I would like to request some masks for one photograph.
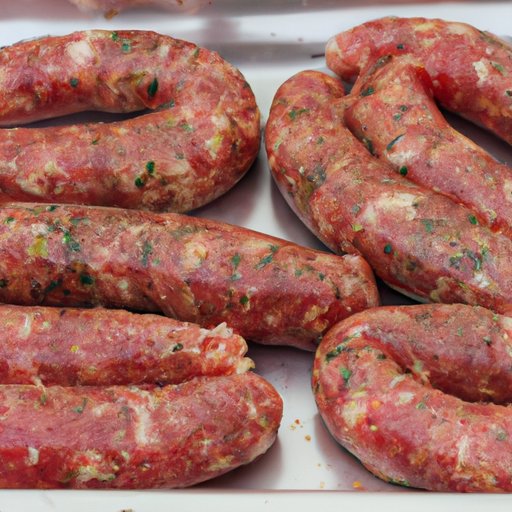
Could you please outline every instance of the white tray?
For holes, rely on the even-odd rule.
[[[310,387],[310,369],[313,355],[293,349],[252,345],[249,354],[257,363],[257,371],[273,383],[285,400],[284,417],[277,442],[268,453],[253,464],[187,491],[0,491],[0,512],[72,510],[97,512],[129,510],[135,512],[163,510],[196,511],[206,507],[210,510],[282,510],[287,506],[298,512],[317,507],[327,510],[355,507],[362,511],[379,507],[384,510],[424,512],[430,509],[471,512],[486,507],[494,511],[512,511],[512,499],[507,496],[472,496],[423,493],[386,484],[371,475],[350,455],[337,445],[326,431],[316,410]],[[108,21],[99,15],[81,13],[65,0],[0,0],[0,46],[43,34],[64,34],[77,30],[93,28],[119,29],[126,28],[149,29],[192,41],[215,50],[242,70],[255,92],[264,121],[276,88],[294,73],[304,69],[325,69],[324,58],[315,56],[323,53],[326,39],[338,32],[370,19],[386,15],[438,17],[467,22],[500,35],[510,33],[512,2],[403,3],[387,3],[375,1],[295,0],[213,0],[210,5],[193,13],[184,8],[167,12],[156,9],[141,9],[124,13]],[[287,206],[271,180],[263,147],[258,162],[233,190],[196,214],[248,227],[316,248],[322,248],[322,244],[304,227]],[[455,124],[484,145],[499,157],[512,163],[512,150],[488,135],[456,119]],[[404,299],[384,289],[385,303],[406,303]]]

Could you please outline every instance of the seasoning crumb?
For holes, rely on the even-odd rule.
[[[311,437],[310,435],[305,435],[305,440],[309,442],[310,442],[312,438]]]
[[[356,481],[353,482],[352,486],[353,488],[358,490],[362,490],[364,489],[362,484],[361,482],[356,480]]]

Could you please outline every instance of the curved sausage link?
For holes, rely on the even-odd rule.
[[[463,401],[495,398],[499,401],[511,401],[511,337],[512,320],[481,308],[462,305],[419,305],[378,308],[354,315],[332,329],[319,346],[314,365],[312,384],[319,410],[328,428],[335,438],[377,476],[392,483],[440,491],[493,492],[511,492],[510,472],[512,445],[512,412],[506,406]]]
[[[97,305],[143,311],[160,311],[167,315],[209,327],[225,322],[244,338],[271,344],[287,344],[310,350],[315,350],[317,340],[331,325],[355,312],[378,304],[378,294],[372,272],[367,263],[358,255],[338,256],[302,247],[284,240],[227,224],[176,214],[158,214],[140,211],[78,206],[10,204],[0,209],[0,298],[2,302],[30,305],[92,306]]]
[[[239,375],[198,378],[179,385],[171,385],[160,388],[144,388],[120,386],[102,387],[79,387],[3,385],[0,389],[2,407],[0,439],[0,456],[4,462],[0,469],[0,488],[169,488],[190,486],[219,475],[250,462],[267,450],[274,442],[282,415],[282,400],[274,388],[258,375],[249,372]]]
[[[118,122],[39,128],[0,129],[0,189],[15,200],[89,204],[172,211],[188,211],[210,202],[233,186],[249,168],[256,157],[259,146],[259,112],[252,91],[240,72],[213,52],[190,43],[152,32],[91,30],[60,37],[48,37],[0,49],[0,124],[5,126],[88,110],[126,113],[149,108],[155,112]]]
[[[344,91],[340,81],[319,72],[307,71],[296,75],[282,85],[274,98],[266,130],[266,147],[273,175],[284,196],[308,226],[333,250],[359,252],[385,282],[405,293],[423,300],[438,302],[462,302],[482,305],[498,311],[507,311],[512,301],[512,241],[478,224],[472,212],[441,195],[416,185],[396,173],[391,167],[375,158],[367,151],[373,149],[370,140],[365,140],[367,148],[355,138],[344,125]]]
[[[512,237],[511,221],[512,217],[512,168],[500,163],[479,146],[452,128],[441,113],[432,98],[432,85],[424,67],[412,56],[382,58],[368,73],[360,75],[351,92],[351,102],[345,113],[346,126],[360,139],[371,140],[374,154],[392,165],[396,171],[419,184],[447,195],[456,201],[464,204],[474,212],[479,221]]]
[[[368,22],[341,33],[330,39],[326,48],[327,65],[339,76],[347,80],[354,80],[359,73],[382,56],[391,55],[413,54],[425,67],[432,80],[435,98],[447,109],[457,113],[490,130],[507,142],[512,144],[512,90],[509,77],[512,73],[512,47],[492,34],[481,31],[467,24],[436,19],[387,17]]]
[[[47,385],[74,386],[79,385],[175,384],[200,376],[215,376],[242,372],[252,367],[252,361],[244,356],[247,350],[246,342],[223,324],[210,331],[195,325],[152,314],[134,314],[122,310],[58,308],[0,305],[0,324],[2,328],[0,335],[0,384],[30,384],[37,382]]]

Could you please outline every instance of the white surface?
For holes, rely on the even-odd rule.
[[[384,510],[423,512],[431,509],[470,512],[487,508],[493,511],[512,510],[512,499],[507,496],[469,496],[420,493],[385,484],[374,477],[330,438],[317,414],[309,384],[312,355],[292,349],[252,346],[249,355],[255,359],[258,371],[276,386],[285,400],[285,413],[278,440],[270,452],[251,465],[190,490],[157,492],[0,491],[0,512],[72,510],[101,512],[127,510],[138,512],[174,509],[183,512],[191,510],[281,510],[288,506],[299,512],[318,507],[328,510],[357,507],[361,511],[378,507]],[[311,56],[322,53],[327,37],[366,20],[386,15],[441,17],[470,23],[498,34],[510,33],[512,2],[473,2],[409,4],[401,2],[386,6],[383,2],[271,0],[213,0],[212,4],[192,14],[183,9],[170,12],[154,9],[126,12],[111,20],[96,15],[82,14],[64,0],[1,0],[0,5],[0,45],[11,44],[21,39],[48,34],[62,34],[89,28],[119,29],[124,28],[150,29],[195,42],[216,50],[242,70],[255,92],[264,121],[276,88],[296,71],[309,68],[324,69],[324,59]],[[259,160],[246,177],[228,194],[196,213],[205,216],[252,228],[317,248],[323,247],[306,229],[288,208],[271,181],[262,147]],[[509,148],[477,130],[470,130],[502,159],[512,160]],[[395,296],[389,295],[387,301],[401,301]]]

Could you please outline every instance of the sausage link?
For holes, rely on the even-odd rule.
[[[490,130],[507,142],[512,144],[512,118],[509,114],[512,104],[512,91],[509,78],[512,73],[512,47],[494,35],[477,29],[467,24],[436,19],[387,17],[368,22],[336,35],[327,42],[326,57],[328,67],[345,80],[354,80],[359,73],[385,55],[413,54],[425,67],[432,80],[435,98],[447,109],[457,113]]]
[[[89,110],[113,112],[130,112],[146,109],[155,110],[148,114],[118,122],[39,128],[0,129],[0,189],[14,200],[88,204],[165,211],[187,211],[206,204],[230,189],[252,165],[259,148],[259,114],[254,95],[240,72],[213,52],[190,43],[152,32],[91,30],[58,37],[48,37],[3,48],[0,52],[0,125],[5,126]]]
[[[319,411],[332,435],[378,477],[397,484],[441,491],[488,492],[512,492],[510,473],[512,446],[512,412],[508,406],[463,401],[495,398],[507,401],[511,399],[511,349],[512,319],[495,314],[482,308],[463,305],[418,305],[410,306],[376,308],[354,315],[334,327],[324,338],[317,351],[313,371],[312,384]]]
[[[337,256],[299,246],[284,240],[223,223],[175,214],[159,214],[139,211],[80,206],[12,204],[0,209],[0,302],[29,305],[102,306],[143,311],[160,311],[169,316],[196,323],[208,328],[225,322],[244,338],[271,344],[287,344],[310,350],[315,350],[317,339],[333,324],[352,313],[378,304],[378,294],[371,269],[359,255]]]
[[[344,114],[347,127],[360,139],[371,140],[374,154],[392,165],[396,171],[419,184],[447,195],[456,201],[464,204],[475,213],[480,222],[511,236],[512,205],[510,198],[512,189],[511,168],[498,162],[479,146],[452,128],[440,112],[431,96],[431,82],[425,70],[414,57],[405,56],[397,58],[382,58],[368,74],[360,75],[351,93],[352,101]]]
[[[367,147],[360,143],[343,124],[345,104],[344,91],[340,81],[319,72],[310,71],[297,74],[282,85],[277,92],[272,105],[266,130],[266,148],[273,175],[284,196],[308,226],[333,250],[361,253],[384,281],[403,292],[420,299],[437,302],[460,302],[482,305],[497,311],[506,311],[512,302],[512,242],[501,234],[491,232],[487,227],[479,225],[471,211],[441,195],[416,185],[394,172],[390,166],[371,156],[367,149],[372,149],[370,141],[366,141]]]
[[[176,384],[198,376],[215,376],[242,372],[252,367],[252,361],[244,356],[247,350],[246,342],[223,324],[212,330],[203,329],[196,325],[150,314],[142,315],[120,310],[58,308],[0,305],[0,323],[2,327],[0,349],[0,384],[29,384],[40,382],[45,385],[73,386],[78,385],[118,385],[151,383],[166,384]]]
[[[282,414],[282,401],[275,389],[258,375],[249,372],[241,375],[221,376],[214,378],[198,378],[179,385],[151,388],[117,386],[105,387],[74,387],[14,385],[0,385],[1,416],[0,421],[0,455],[3,462],[0,468],[0,488],[129,488],[186,487],[217,476],[252,460],[266,451],[274,442]]]

